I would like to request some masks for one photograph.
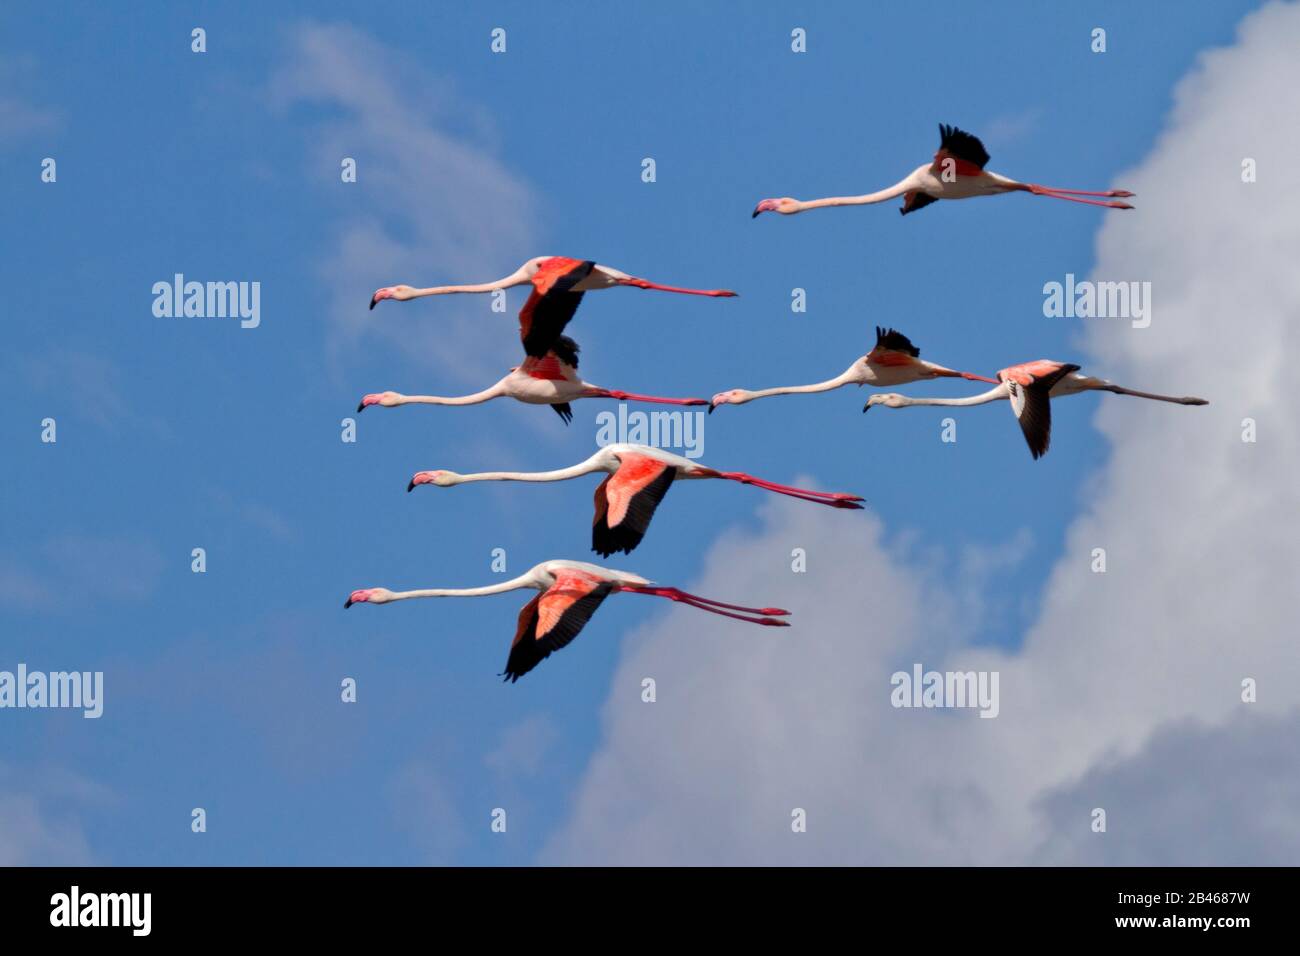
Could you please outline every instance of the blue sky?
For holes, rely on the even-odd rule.
[[[937,24],[920,30],[908,5],[664,4],[596,16],[559,4],[427,4],[156,7],[129,17],[98,4],[9,4],[0,15],[0,196],[9,235],[0,270],[7,296],[0,666],[105,671],[105,717],[34,711],[0,713],[0,768],[34,795],[50,858],[116,863],[531,863],[565,823],[595,751],[626,639],[648,617],[673,622],[686,661],[695,642],[754,642],[744,627],[633,599],[609,600],[577,642],[512,687],[498,681],[523,595],[341,610],[350,589],[493,584],[491,549],[505,548],[511,576],[550,557],[588,559],[591,481],[402,492],[412,471],[562,468],[592,453],[600,402],[581,402],[568,429],[546,408],[370,410],[353,445],[339,441],[340,423],[366,391],[456,394],[482,389],[517,361],[518,288],[503,316],[477,296],[365,308],[374,287],[488,281],[543,253],[588,257],[661,282],[739,290],[726,302],[620,290],[589,296],[570,331],[583,345],[583,375],[603,386],[675,396],[829,379],[869,348],[877,324],[904,330],[930,360],[983,373],[1036,357],[1080,359],[1079,322],[1042,316],[1042,283],[1093,270],[1099,225],[1117,213],[1023,197],[936,206],[903,219],[889,206],[749,219],[758,198],[862,193],[891,184],[933,153],[940,121],[981,133],[998,173],[1085,190],[1113,187],[1154,148],[1177,81],[1255,5],[1086,4],[937,5]],[[859,413],[867,393],[855,389],[723,409],[706,421],[704,463],[866,496],[873,516],[836,513],[829,534],[857,536],[878,519],[885,542],[937,582],[979,591],[979,612],[958,617],[966,643],[1014,648],[1035,619],[1052,564],[1110,452],[1090,396],[1056,405],[1052,454],[1033,463],[1011,416],[995,408],[962,413],[957,444],[940,443],[938,410]],[[761,491],[708,484],[674,490],[638,551],[606,563],[685,587],[732,554],[714,543],[764,528]],[[151,286],[180,272],[192,279],[261,282],[261,324],[153,317]],[[799,581],[784,592],[711,596],[799,609]],[[342,677],[357,678],[359,703],[339,703]],[[191,807],[209,811],[209,833],[190,833]],[[341,157],[357,158],[358,183],[339,182]],[[509,811],[507,835],[489,832],[490,810]],[[1089,51],[1092,27],[1107,28],[1107,53]],[[43,418],[58,420],[58,444],[40,443]],[[794,26],[808,30],[808,53],[790,53]],[[507,53],[491,54],[489,31],[507,29]],[[193,547],[207,549],[208,572],[190,573]],[[192,27],[206,28],[208,52],[190,52]],[[45,156],[57,159],[58,183],[39,181]],[[807,313],[790,312],[792,288],[807,289]],[[656,159],[657,182],[641,182],[642,158]],[[918,395],[968,391],[942,385],[907,388]]]

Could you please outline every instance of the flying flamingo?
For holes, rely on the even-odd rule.
[[[998,373],[999,385],[985,393],[961,399],[927,398],[910,398],[896,393],[872,394],[864,407],[864,413],[876,404],[896,408],[916,405],[967,406],[984,404],[1009,398],[1012,411],[1016,416],[1034,459],[1043,456],[1049,448],[1051,421],[1050,398],[1067,396],[1090,390],[1101,390],[1119,394],[1185,405],[1207,405],[1207,400],[1194,397],[1175,397],[1133,390],[1093,377],[1077,374],[1081,366],[1043,359],[1007,367]]]
[[[561,336],[544,358],[528,357],[505,377],[485,390],[465,396],[447,397],[416,395],[410,396],[391,391],[364,395],[358,406],[358,413],[372,405],[388,407],[410,404],[463,405],[479,404],[500,397],[509,397],[525,403],[550,405],[567,425],[572,419],[571,401],[583,398],[610,398],[627,401],[695,406],[710,404],[702,398],[672,398],[643,395],[602,388],[583,381],[576,375],[579,347],[571,338]]]
[[[561,481],[597,472],[608,473],[595,492],[595,515],[592,527],[592,550],[605,557],[620,551],[629,553],[640,543],[656,510],[675,479],[724,479],[751,485],[788,496],[844,509],[861,509],[861,497],[849,494],[817,492],[774,483],[741,472],[719,472],[680,456],[649,446],[634,444],[612,444],[603,447],[588,459],[569,468],[543,472],[492,472],[464,474],[444,470],[422,471],[415,474],[408,484],[408,492],[423,484],[447,487],[468,482],[502,480],[537,482]]]
[[[791,613],[778,608],[752,608],[721,603],[669,587],[658,587],[640,576],[587,563],[565,560],[552,560],[537,565],[520,577],[491,586],[463,589],[429,589],[395,592],[380,587],[352,591],[345,604],[345,609],[357,603],[381,604],[412,598],[482,596],[529,588],[543,592],[527,603],[519,614],[517,628],[503,675],[508,681],[515,682],[552,653],[568,645],[579,633],[604,599],[613,593],[628,592],[666,598],[709,612],[747,622],[769,626],[788,626],[788,621],[775,619]]]
[[[529,283],[534,287],[519,316],[526,355],[543,358],[574,315],[585,292],[621,286],[714,297],[735,297],[736,293],[729,290],[701,290],[657,284],[591,261],[552,256],[532,258],[511,275],[497,281],[483,284],[447,286],[419,289],[403,285],[381,288],[372,295],[370,309],[383,299],[407,300],[425,296],[458,293],[485,293]]]
[[[768,210],[788,215],[815,208],[879,203],[901,195],[905,198],[900,212],[905,215],[941,199],[954,200],[1019,191],[1047,197],[1117,209],[1133,209],[1128,203],[1081,198],[1086,196],[1124,198],[1133,197],[1134,193],[1124,190],[1096,192],[1058,188],[1020,182],[983,169],[990,157],[978,138],[959,129],[940,124],[941,144],[931,163],[919,167],[897,184],[881,191],[853,197],[835,197],[803,202],[791,198],[765,199],[758,203],[753,212],[753,218]]]
[[[943,377],[957,377],[996,384],[998,380],[953,370],[919,359],[920,352],[905,335],[894,330],[876,327],[876,344],[870,352],[860,358],[843,373],[835,378],[809,385],[778,387],[759,390],[733,389],[714,395],[709,410],[710,414],[718,407],[725,404],[743,404],[757,399],[775,395],[815,393],[832,390],[852,384],[882,387],[901,385],[924,379]]]

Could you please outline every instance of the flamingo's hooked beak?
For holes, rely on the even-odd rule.
[[[779,207],[776,199],[766,199],[759,202],[754,209],[750,218],[756,218],[761,212],[774,211]]]
[[[380,394],[366,394],[358,404],[357,411],[359,413],[363,411],[365,407],[380,403]]]
[[[363,603],[367,601],[370,593],[367,589],[354,590],[345,602],[344,609],[350,608],[354,603]]]
[[[393,291],[389,288],[381,288],[374,293],[369,305],[369,309],[373,310],[379,301],[393,297]]]
[[[407,492],[411,492],[416,486],[428,483],[434,483],[433,472],[423,471],[415,474],[408,483]]]

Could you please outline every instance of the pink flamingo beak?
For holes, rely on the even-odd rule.
[[[359,414],[366,407],[380,403],[381,398],[380,394],[374,393],[365,395],[358,405],[357,410]]]
[[[344,608],[346,609],[357,603],[364,603],[368,601],[371,593],[371,589],[360,589],[352,592],[345,603]]]
[[[410,481],[407,489],[408,493],[414,489],[418,485],[429,483],[434,483],[434,473],[429,471],[423,471],[415,474]]]
[[[381,288],[374,293],[370,302],[369,309],[373,310],[379,301],[393,297],[393,291],[389,288]]]
[[[751,218],[756,218],[761,212],[773,211],[778,208],[778,201],[775,199],[766,199],[759,202],[754,209]]]

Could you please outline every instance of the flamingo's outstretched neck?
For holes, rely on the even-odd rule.
[[[619,285],[633,286],[637,288],[675,293],[716,297],[736,297],[737,293],[730,290],[703,290],[665,285],[648,281],[637,277],[628,277],[616,280]]]
[[[651,396],[593,387],[586,392],[583,397],[610,398],[622,401],[633,401],[651,403],[696,406],[710,404],[707,400],[699,398],[675,398]]]
[[[1130,197],[1135,194],[1127,191],[1119,190],[1104,192],[1086,192],[1082,191],[1057,189],[1036,184],[1024,184],[1026,190],[1035,195],[1103,207],[1121,209],[1133,209],[1133,205],[1119,201],[1103,201],[1079,198],[1081,196],[1099,196]]]
[[[842,509],[862,510],[863,506],[857,503],[866,500],[860,496],[842,493],[821,492],[784,485],[739,472],[715,472],[717,477],[751,485],[781,494]]]
[[[722,603],[688,593],[676,588],[638,585],[620,585],[618,590],[626,592],[645,594],[665,598],[692,606],[708,612],[735,619],[768,626],[789,626],[789,622],[775,619],[776,616],[788,616],[791,612],[777,608],[753,608]],[[734,611],[743,613],[730,613]]]

